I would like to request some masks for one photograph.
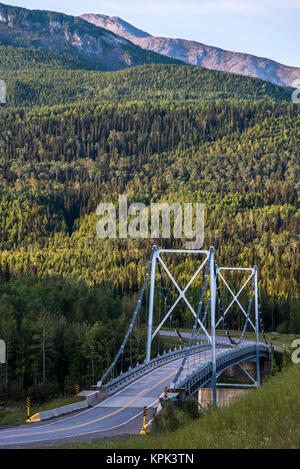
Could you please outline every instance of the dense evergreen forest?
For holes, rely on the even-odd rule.
[[[300,108],[290,101],[291,91],[256,79],[180,65],[148,65],[117,72],[90,70],[79,62],[36,49],[1,46],[0,71],[8,86],[8,102],[0,111],[0,337],[7,341],[8,365],[0,369],[2,395],[22,396],[29,388],[32,395],[43,388],[46,396],[71,389],[75,381],[86,387],[98,379],[116,351],[132,312],[143,281],[152,244],[181,247],[185,244],[178,240],[100,240],[96,235],[96,207],[101,202],[117,202],[119,194],[127,194],[129,202],[203,202],[205,206],[205,248],[215,246],[218,265],[258,265],[260,278],[260,301],[266,329],[300,333],[299,290],[299,164]],[[128,366],[133,360],[143,360],[144,323],[142,317],[126,359]],[[172,260],[172,272],[184,282],[195,261]],[[180,310],[175,319],[178,326],[187,325],[184,311]],[[192,295],[198,300],[199,293],[196,287]]]
[[[57,51],[51,52],[46,49],[40,49],[5,46],[0,46],[0,75],[7,82],[8,107],[15,107],[50,106],[60,104],[99,102],[120,102],[154,100],[182,101],[204,99],[208,100],[223,99],[236,99],[286,101],[291,101],[292,89],[280,87],[261,80],[229,73],[208,70],[197,66],[153,64],[129,68],[118,72],[100,72],[98,66],[87,65],[80,58]]]

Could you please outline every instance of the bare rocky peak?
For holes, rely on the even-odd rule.
[[[160,37],[155,37],[131,25],[117,16],[111,17],[99,14],[90,14],[82,15],[81,18],[103,28],[111,31],[127,39],[146,50],[153,51],[166,56],[177,59],[189,64],[196,65],[209,69],[234,73],[246,76],[259,78],[277,85],[298,87],[300,76],[300,68],[293,67],[281,64],[267,58],[259,57],[249,54],[229,51],[194,41],[180,39]]]
[[[33,10],[7,5],[0,3],[0,44],[4,43],[14,46],[25,46],[50,48],[68,53],[95,65],[111,70],[117,70],[131,66],[142,65],[148,63],[178,63],[176,60],[145,50],[134,44],[121,34],[116,34],[109,28],[103,28],[81,18],[45,10]],[[124,28],[126,23],[116,17],[114,20]],[[136,29],[132,27],[132,32]]]
[[[85,14],[80,16],[81,18],[99,27],[110,30],[116,34],[121,36],[134,42],[133,39],[136,38],[140,38],[151,37],[151,35],[133,26],[119,17],[117,16],[110,17],[106,15],[98,14]]]

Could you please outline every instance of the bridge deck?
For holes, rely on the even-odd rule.
[[[96,434],[100,437],[106,436],[106,432],[111,429],[116,429],[131,421],[136,417],[142,413],[143,406],[152,407],[157,403],[159,397],[163,392],[165,386],[169,386],[181,363],[181,359],[177,359],[154,370],[148,373],[96,406],[70,417],[64,417],[58,420],[48,423],[41,422],[36,424],[28,424],[4,430],[0,430],[0,447],[14,445],[68,438],[84,435]],[[205,351],[190,356],[187,361],[183,377],[188,376],[211,359],[211,351]],[[227,350],[223,348],[217,351],[218,356],[222,354]]]

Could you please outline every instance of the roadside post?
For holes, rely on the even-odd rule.
[[[146,425],[147,408],[147,407],[146,405],[143,409],[143,425],[142,429],[140,433],[142,435],[146,435],[148,432],[148,425]]]
[[[27,412],[27,416],[29,420],[30,418],[30,405],[31,407],[30,397],[27,397],[26,400]]]

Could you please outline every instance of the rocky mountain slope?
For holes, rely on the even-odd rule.
[[[115,16],[111,17],[99,14],[83,14],[81,18],[97,26],[104,28],[117,34],[127,39],[146,50],[153,51],[182,61],[189,64],[202,66],[208,69],[230,72],[246,76],[259,78],[277,85],[298,87],[300,82],[300,68],[287,66],[266,58],[258,57],[250,54],[227,51],[220,48],[209,46],[198,42],[181,39],[177,39],[160,37],[154,37],[147,33],[136,28],[120,18]]]
[[[54,49],[58,51],[62,51],[98,66],[103,69],[116,70],[132,66],[153,63],[179,63],[178,61],[143,49],[124,38],[116,35],[112,32],[98,27],[79,18],[55,12],[39,10],[31,10],[0,4],[0,45],[7,45]]]

